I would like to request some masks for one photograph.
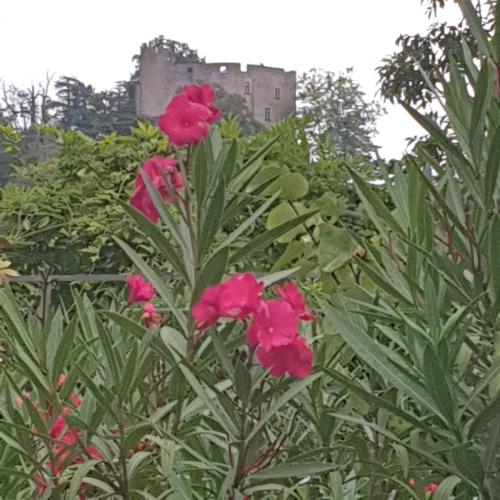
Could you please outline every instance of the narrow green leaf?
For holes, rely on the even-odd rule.
[[[222,247],[229,246],[234,241],[250,227],[254,225],[256,220],[264,213],[268,210],[268,209],[274,202],[279,196],[280,192],[279,191],[265,201],[256,211],[241,224],[231,233],[225,238],[220,248]]]
[[[100,461],[96,460],[90,460],[81,464],[76,467],[76,472],[73,476],[71,480],[68,492],[68,498],[74,498],[78,497],[78,492],[82,483],[88,474],[96,465]]]
[[[432,496],[433,500],[448,500],[453,497],[453,492],[457,485],[463,481],[459,477],[455,476],[449,476],[442,481],[439,485],[438,489]]]
[[[472,151],[477,172],[482,170],[480,169],[483,157],[483,145],[486,133],[486,125],[485,121],[491,101],[493,96],[494,86],[492,75],[490,68],[489,62],[485,60],[479,73],[478,79],[475,85],[475,96],[471,122],[469,130],[469,137]]]
[[[490,59],[491,55],[488,39],[488,36],[483,27],[483,23],[479,17],[474,6],[470,0],[456,0],[471,31],[475,39],[482,54]]]
[[[249,479],[256,481],[266,481],[280,479],[285,479],[310,476],[313,476],[334,470],[339,467],[337,463],[314,462],[289,462],[264,469],[249,476]]]
[[[431,396],[422,386],[403,374],[401,371],[394,368],[381,348],[374,340],[353,323],[343,314],[335,310],[329,305],[324,303],[322,308],[327,318],[356,354],[381,376],[397,388],[413,398],[437,416],[447,423],[447,420],[439,408],[434,404]]]
[[[305,222],[317,213],[317,211],[313,211],[302,215],[293,220],[288,221],[274,228],[264,232],[255,237],[246,245],[242,248],[238,249],[230,258],[230,264],[238,262],[250,256],[250,255],[272,243],[279,237],[286,233],[297,226]]]
[[[221,280],[226,270],[229,254],[229,249],[223,247],[209,259],[203,267],[197,279],[196,286],[192,299],[192,303],[196,303],[204,290],[209,286],[213,284],[218,284]]]
[[[462,445],[452,449],[451,453],[455,464],[457,468],[461,473],[475,484],[476,488],[481,490],[484,476],[484,472],[480,458],[477,453],[466,445]]]
[[[252,439],[267,423],[271,418],[277,414],[278,410],[286,404],[321,376],[321,373],[316,373],[304,379],[292,383],[286,392],[276,399],[276,400],[260,418],[249,434],[246,438],[246,442],[249,443]]]
[[[191,386],[199,398],[203,401],[205,405],[211,412],[213,416],[228,433],[235,438],[237,435],[237,430],[234,424],[222,408],[212,399],[208,396],[206,388],[200,383],[192,372],[185,366],[179,365],[180,369],[187,381]]]
[[[209,250],[216,236],[221,224],[225,202],[225,182],[223,177],[221,177],[212,197],[206,201],[207,205],[200,221],[198,248],[198,259],[201,260]]]
[[[395,219],[383,201],[375,194],[370,186],[352,169],[348,167],[350,173],[357,189],[359,195],[365,206],[370,206],[377,216],[383,219],[386,224],[398,233],[404,233],[403,229]]]
[[[449,423],[453,424],[455,416],[455,406],[447,378],[440,360],[435,351],[433,346],[429,344],[425,347],[423,365],[424,375],[426,382],[426,386],[431,394],[437,407],[439,407],[442,412],[447,418]]]
[[[177,251],[159,227],[151,222],[141,213],[132,208],[128,204],[124,204],[123,207],[136,222],[145,235],[150,238],[156,248],[169,263],[172,267],[187,284],[191,284],[183,262],[179,256]]]
[[[497,189],[498,179],[500,168],[500,124],[499,124],[493,134],[491,140],[486,163],[486,170],[484,180],[485,202],[486,209],[490,207],[495,193]]]

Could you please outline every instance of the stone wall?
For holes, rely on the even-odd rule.
[[[187,83],[204,83],[219,84],[227,93],[244,96],[251,118],[267,127],[295,113],[295,97],[296,75],[294,71],[285,72],[284,69],[267,67],[262,65],[248,65],[244,72],[239,63],[172,63],[169,51],[164,48],[144,45],[141,49],[140,62],[139,85],[137,95],[137,110],[140,115],[153,119],[157,118],[174,95]]]

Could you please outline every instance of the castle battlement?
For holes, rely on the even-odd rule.
[[[142,45],[139,63],[139,83],[137,97],[137,108],[140,115],[153,119],[161,115],[169,101],[182,86],[192,83],[206,83],[220,85],[227,93],[243,97],[251,117],[256,121],[266,126],[270,126],[295,112],[296,73],[279,68],[250,64],[243,71],[241,63],[229,62],[174,62],[168,48],[151,43]]]

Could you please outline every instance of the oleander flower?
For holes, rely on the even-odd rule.
[[[211,111],[212,116],[208,120],[209,123],[213,123],[217,121],[220,117],[221,113],[219,109],[213,106],[215,98],[215,94],[213,89],[209,84],[196,85],[188,85],[184,87],[183,92],[191,102],[204,105]]]
[[[155,307],[152,303],[146,303],[143,308],[143,311],[141,317],[141,321],[148,329],[153,329],[160,324],[162,320],[160,315],[157,311]]]
[[[255,312],[251,323],[247,330],[249,345],[252,347],[261,346],[264,350],[268,350],[274,347],[283,346],[288,344],[294,341],[298,334],[298,318],[290,304],[286,301],[281,299],[275,299],[273,300],[261,301],[259,307]]]
[[[134,275],[127,278],[127,283],[129,295],[128,296],[128,303],[131,304],[139,302],[149,302],[154,296],[156,292],[151,284],[147,283],[142,275]]]
[[[278,286],[280,285],[275,285],[274,289],[277,295],[284,300],[290,304],[292,308],[300,319],[306,321],[311,321],[315,319],[315,316],[311,314],[311,313],[305,304],[304,298],[298,287],[291,283],[287,283],[284,287]]]
[[[146,161],[137,172],[135,180],[135,188],[130,201],[131,206],[140,212],[153,223],[157,222],[159,218],[159,214],[148,191],[143,178],[143,174],[147,176],[153,185],[158,191],[164,202],[169,204],[176,201],[178,193],[184,186],[185,182],[183,177],[177,168],[175,159],[170,158],[155,156]]]
[[[222,289],[218,299],[219,303],[219,313],[222,317],[240,320],[244,319],[254,312],[260,305],[262,292],[264,288],[264,284],[258,281],[252,273],[246,273],[244,274],[236,275],[220,285]]]
[[[208,137],[209,126],[213,118],[213,112],[206,106],[190,100],[187,95],[183,94],[174,97],[166,109],[164,114],[159,117],[158,124],[159,128],[167,135],[171,143],[177,146],[194,145],[199,143]]]
[[[309,376],[312,370],[312,353],[305,340],[301,337],[297,336],[291,343],[270,348],[266,350],[261,346],[257,347],[256,354],[259,361],[265,368],[270,369],[270,375],[277,377],[281,377],[288,373],[291,378],[301,379]]]
[[[200,330],[204,330],[214,325],[220,317],[219,306],[219,299],[222,289],[219,285],[215,286],[211,286],[205,289],[199,301],[192,307],[191,311],[196,327]]]
[[[252,314],[260,305],[262,292],[264,287],[263,283],[257,281],[252,272],[238,275],[232,277],[221,284],[209,287],[204,291],[200,300],[192,307],[192,314],[198,329],[202,330],[214,325],[220,318],[224,318],[241,320]]]

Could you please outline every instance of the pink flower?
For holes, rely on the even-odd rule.
[[[247,273],[236,275],[220,285],[222,288],[219,298],[219,314],[223,317],[242,320],[247,317],[257,309],[261,301],[261,295],[265,285],[261,282],[258,282],[252,273]]]
[[[311,321],[315,319],[315,316],[311,314],[311,313],[305,304],[304,298],[298,287],[291,283],[287,283],[283,288],[279,285],[275,285],[274,289],[278,296],[289,303],[299,318],[305,321]]]
[[[247,331],[249,346],[254,347],[260,345],[264,350],[268,350],[274,347],[284,346],[293,342],[297,336],[298,328],[298,319],[294,311],[288,302],[280,299],[266,301],[261,301],[260,307],[254,312],[253,320]]]
[[[34,477],[35,485],[36,483],[36,488],[37,496],[39,497],[43,497],[45,493],[48,486],[46,481],[42,474],[39,472],[37,472]]]
[[[184,178],[177,168],[175,159],[156,156],[146,161],[139,170],[136,176],[135,183],[135,188],[130,201],[131,205],[137,210],[145,215],[151,222],[155,223],[159,220],[159,215],[146,187],[142,174],[147,175],[153,185],[158,191],[165,203],[171,203],[175,201],[178,193],[184,186]]]
[[[204,291],[200,300],[192,307],[192,314],[198,329],[203,330],[215,324],[219,318],[244,319],[254,312],[259,307],[261,300],[261,296],[264,286],[262,282],[258,282],[252,273],[246,273],[237,275],[218,285],[209,287]]]
[[[155,291],[152,285],[148,283],[146,283],[144,277],[141,275],[133,275],[128,278],[127,282],[129,294],[128,299],[128,303],[131,304],[139,302],[147,302],[151,300],[155,295]]]
[[[431,483],[425,487],[423,491],[427,494],[432,494],[436,492],[438,488],[438,484],[436,483]]]
[[[183,92],[191,102],[204,105],[211,111],[212,116],[208,119],[208,123],[213,123],[219,119],[221,115],[220,110],[214,107],[213,103],[215,99],[215,94],[211,86],[207,84],[200,85],[188,85],[184,87]]]
[[[157,325],[161,324],[161,317],[152,303],[146,303],[143,308],[143,312],[141,316],[141,321],[147,328],[154,329]]]
[[[219,307],[219,299],[222,289],[220,285],[208,287],[203,293],[200,300],[192,307],[191,312],[197,328],[203,330],[213,326],[218,320],[220,316]]]
[[[296,337],[294,341],[285,345],[273,347],[267,350],[262,347],[258,347],[256,353],[261,364],[265,367],[270,369],[270,374],[276,377],[284,376],[287,372],[293,378],[301,379],[309,376],[312,370],[312,353],[305,340],[300,337]]]
[[[50,438],[53,440],[57,440],[63,431],[66,425],[66,423],[65,419],[62,415],[58,415],[55,420],[50,430]]]
[[[183,146],[189,144],[197,144],[208,137],[209,125],[213,117],[212,111],[206,106],[192,101],[184,94],[175,96],[167,107],[165,113],[159,118],[158,123],[159,128],[168,136],[171,143],[177,146]]]
[[[88,446],[86,449],[86,451],[89,457],[96,460],[103,460],[102,454],[100,453],[98,449],[93,446]]]
[[[407,484],[410,488],[414,488],[416,485],[416,480],[412,478],[411,478],[407,480]]]

